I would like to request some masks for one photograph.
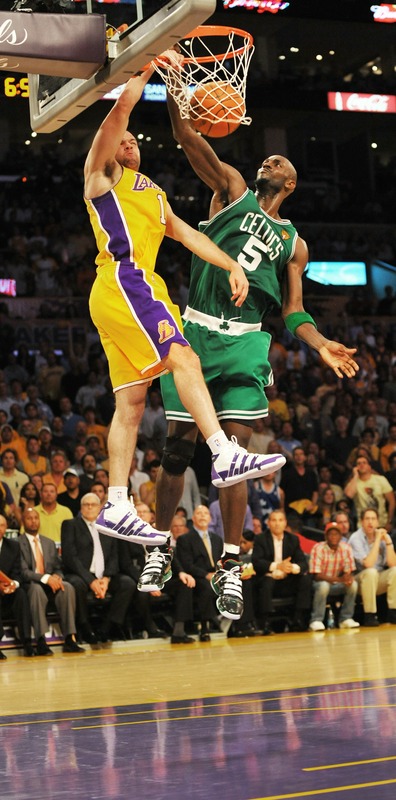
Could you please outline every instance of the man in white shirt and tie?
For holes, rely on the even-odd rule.
[[[81,497],[81,511],[79,516],[71,520],[67,520],[62,523],[61,536],[62,558],[67,579],[75,587],[77,604],[77,622],[79,631],[87,643],[94,644],[99,640],[105,643],[110,638],[110,634],[117,637],[121,636],[127,610],[134,593],[134,583],[130,577],[120,573],[116,540],[98,532],[95,523],[102,505],[96,494],[90,492]],[[91,592],[97,600],[109,599],[110,603],[103,608],[100,627],[97,633],[93,631],[89,615],[89,596]]]
[[[199,618],[201,622],[200,641],[210,641],[209,621],[215,619],[218,613],[215,604],[215,596],[211,587],[211,579],[214,575],[216,562],[220,559],[223,549],[223,541],[218,535],[209,530],[211,517],[209,509],[203,505],[199,505],[194,510],[192,518],[193,530],[182,535],[177,538],[176,555],[181,564],[184,571],[194,577],[196,584],[194,591],[197,602]]]

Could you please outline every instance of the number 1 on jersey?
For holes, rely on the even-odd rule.
[[[163,195],[158,193],[157,196],[159,202],[160,208],[160,222],[165,225],[166,225],[166,219],[165,210],[164,206]]]

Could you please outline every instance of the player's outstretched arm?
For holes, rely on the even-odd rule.
[[[242,267],[215,244],[204,234],[194,229],[174,213],[168,203],[167,205],[166,235],[175,240],[181,242],[184,246],[204,260],[217,267],[224,269],[230,273],[229,280],[231,291],[231,298],[238,308],[242,305],[247,296],[249,288],[249,283]]]
[[[193,169],[201,180],[214,192],[214,199],[216,206],[214,213],[242,195],[246,189],[246,183],[241,174],[233,167],[221,161],[206,139],[194,129],[190,120],[181,118],[178,106],[174,99],[168,93],[167,98],[168,109],[171,121],[174,138],[181,146]]]
[[[304,309],[303,302],[302,276],[308,260],[308,249],[306,243],[299,237],[297,241],[295,253],[287,268],[287,276],[283,288],[282,314],[286,327],[296,336],[318,352],[323,360],[335,373],[339,377],[353,377],[359,369],[359,366],[353,357],[356,352],[356,348],[347,348],[342,343],[330,340],[323,336],[317,329],[315,321]]]

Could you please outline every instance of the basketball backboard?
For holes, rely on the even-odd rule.
[[[114,88],[125,82],[150,62],[155,56],[174,44],[213,14],[216,7],[216,0],[134,0],[132,5],[136,6],[133,23],[120,35],[116,34],[108,43],[108,55],[105,64],[90,78],[86,80],[76,79],[64,80],[57,78],[47,78],[34,74],[29,74],[30,98],[29,96],[31,130],[42,133],[50,133],[60,128]]]

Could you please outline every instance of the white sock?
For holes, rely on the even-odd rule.
[[[122,502],[128,502],[128,491],[126,486],[113,486],[108,488],[108,498],[109,502],[113,503]]]
[[[226,543],[224,547],[224,550],[222,555],[222,559],[226,558],[228,554],[229,555],[235,556],[239,556],[240,552],[240,549],[238,545],[234,545]]]
[[[229,441],[223,430],[219,429],[216,433],[210,436],[206,441],[213,455],[217,455],[223,447],[227,445]]]

